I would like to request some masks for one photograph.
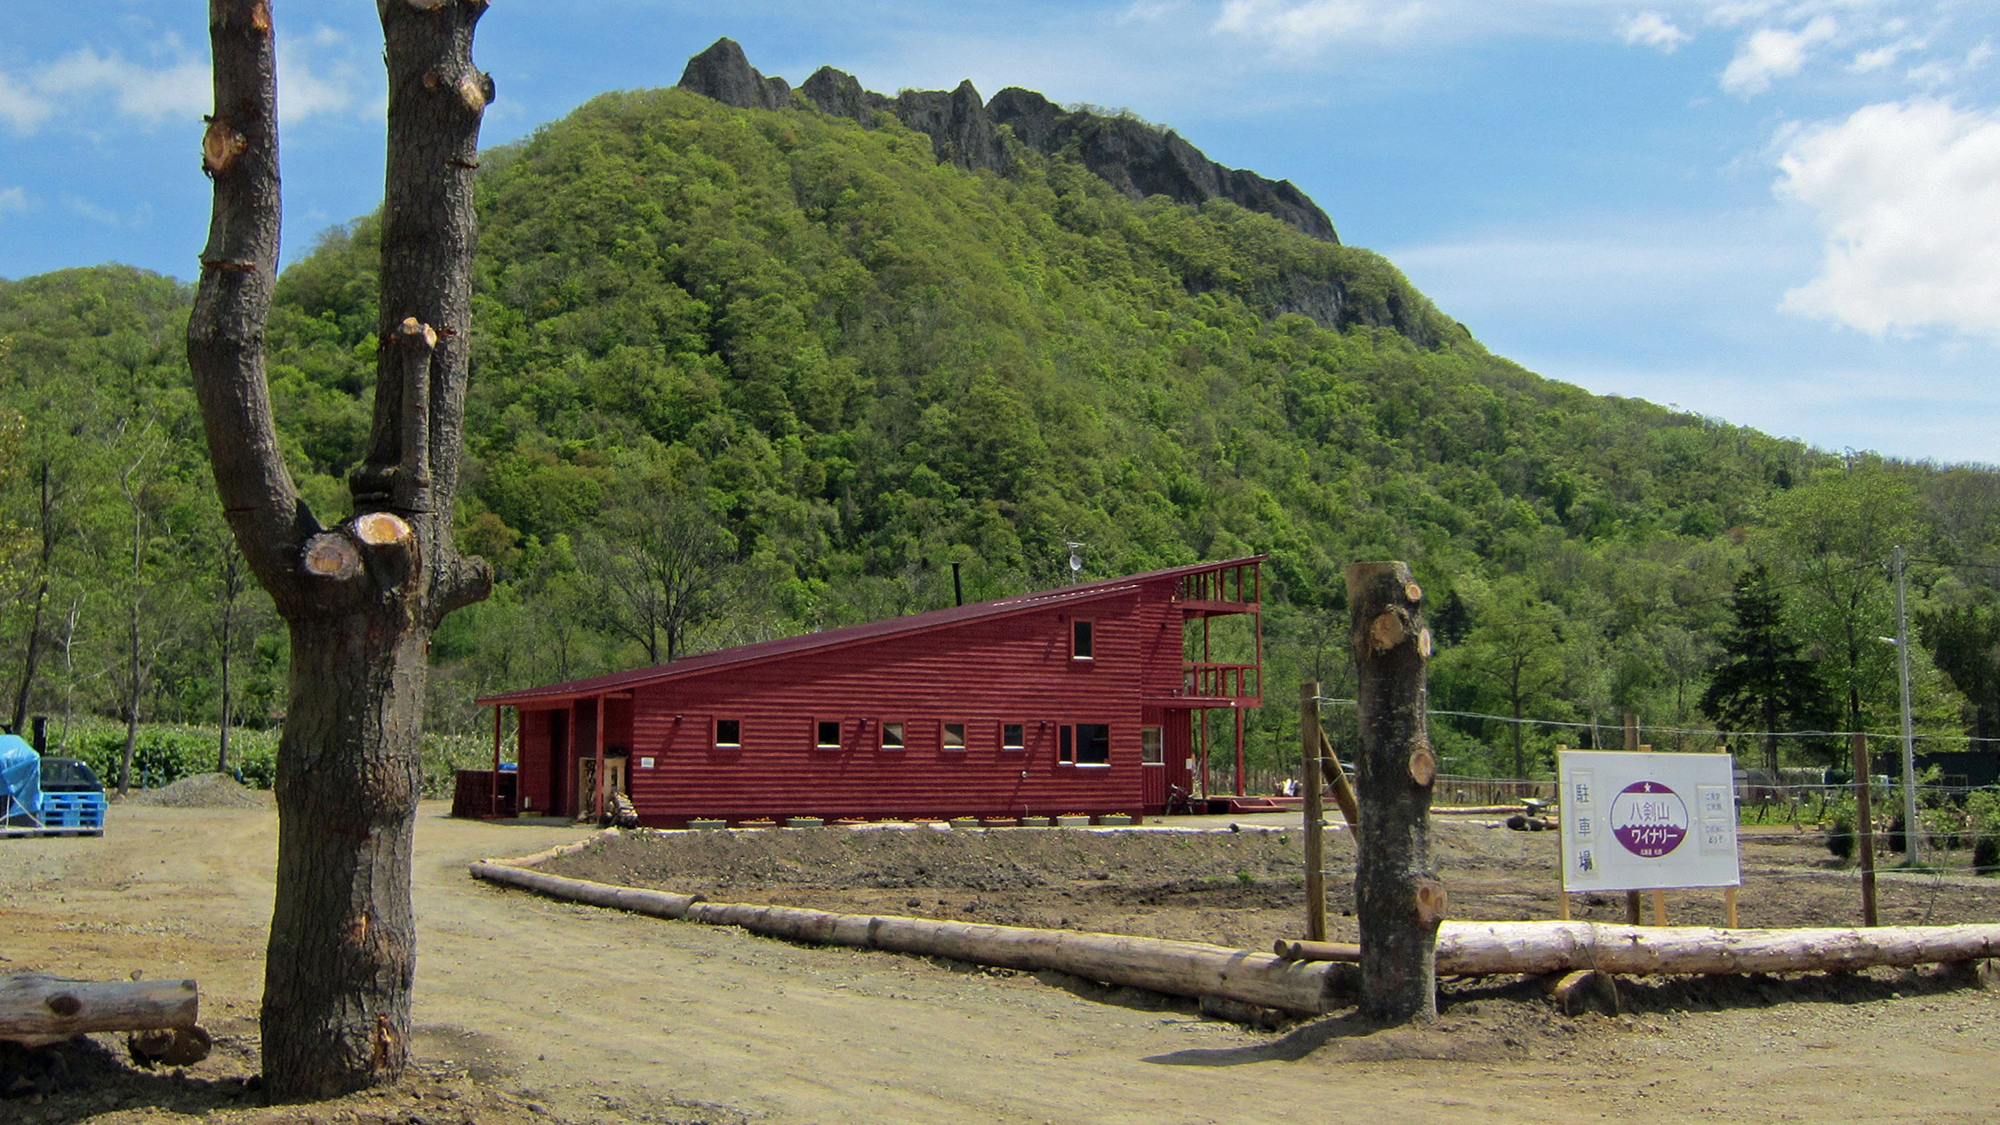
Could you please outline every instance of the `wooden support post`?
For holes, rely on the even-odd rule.
[[[1323,942],[1327,939],[1323,858],[1323,814],[1320,754],[1322,738],[1318,704],[1320,684],[1306,681],[1300,687],[1300,722],[1303,771],[1305,776],[1303,817],[1305,837],[1306,939],[1313,942]]]
[[[594,819],[601,820],[605,817],[608,807],[605,764],[605,700],[600,696],[594,703],[594,720],[593,727],[594,739],[595,773],[593,786],[594,794]]]
[[[1725,889],[1725,899],[1726,929],[1738,929],[1738,887],[1730,886]]]
[[[1200,788],[1201,796],[1205,801],[1209,796],[1209,779],[1210,768],[1207,712],[1206,708],[1193,711],[1197,728],[1198,753],[1201,778]]]
[[[1321,769],[1324,782],[1332,786],[1336,801],[1351,831],[1359,832],[1358,802],[1353,788],[1332,747],[1323,727],[1320,731]]]
[[[491,784],[488,816],[499,816],[499,784],[501,748],[502,714],[505,705],[498,704],[494,705],[494,724]]]
[[[1429,847],[1429,813],[1437,763],[1427,734],[1426,668],[1433,644],[1420,610],[1422,591],[1403,562],[1368,562],[1348,565],[1344,573],[1351,616],[1350,640],[1357,665],[1358,754],[1360,819],[1366,827],[1366,843],[1357,852],[1356,899],[1361,942],[1362,1010],[1368,1017],[1388,1022],[1436,1018],[1435,940],[1445,909],[1445,891],[1433,868]]]
[[[1876,890],[1873,820],[1872,813],[1871,773],[1865,732],[1855,732],[1852,736],[1852,758],[1855,775],[1856,819],[1861,876],[1863,924],[1870,927],[1878,925]]]
[[[1653,925],[1658,926],[1668,926],[1666,911],[1666,891],[1662,889],[1655,889],[1651,891],[1652,901]]]
[[[1638,717],[1635,713],[1624,713],[1623,718],[1624,735],[1623,740],[1623,750],[1630,752],[1639,750]],[[1626,891],[1626,922],[1630,925],[1639,925],[1642,919],[1641,894],[1638,890]]]
[[[1233,704],[1231,709],[1234,717],[1235,739],[1235,791],[1237,796],[1246,796],[1246,782],[1243,708]],[[1240,670],[1238,676],[1237,693],[1241,694]]]

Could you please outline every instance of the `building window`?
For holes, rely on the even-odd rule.
[[[816,723],[816,748],[825,749],[839,749],[841,745],[841,722],[834,720],[821,720]]]
[[[1001,725],[1000,738],[1000,749],[1004,751],[1020,751],[1025,749],[1025,725],[1020,723],[1005,723]]]
[[[1058,727],[1058,750],[1057,759],[1059,764],[1075,764],[1074,728],[1070,725],[1064,724]]]
[[[1094,660],[1094,651],[1093,622],[1086,620],[1074,620],[1072,624],[1072,660]]]
[[[1154,726],[1141,727],[1141,735],[1142,765],[1164,765],[1163,733],[1162,728]]]
[[[905,725],[901,722],[883,722],[881,726],[881,748],[885,750],[902,750],[906,746],[904,729]]]
[[[715,745],[719,748],[739,748],[741,744],[741,721],[733,719],[718,719],[715,724]]]
[[[1075,740],[1076,765],[1109,765],[1110,740],[1108,724],[1077,724]]]
[[[947,722],[942,725],[941,749],[948,751],[962,751],[966,749],[966,725],[962,722]]]

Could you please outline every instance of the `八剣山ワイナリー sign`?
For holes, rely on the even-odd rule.
[[[1740,885],[1731,754],[1563,751],[1558,758],[1564,888],[1568,891],[1606,891]]]

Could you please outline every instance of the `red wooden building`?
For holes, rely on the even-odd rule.
[[[1206,759],[1204,710],[1234,711],[1240,792],[1242,709],[1261,703],[1261,561],[1258,556],[1150,572],[716,651],[645,669],[494,695],[478,702],[495,707],[496,772],[504,708],[516,709],[516,804],[521,815],[587,815],[601,810],[608,788],[627,792],[645,825],[678,826],[692,818],[982,816],[1160,813],[1173,793],[1189,794]],[[1254,654],[1244,663],[1207,660],[1210,618],[1248,614]]]

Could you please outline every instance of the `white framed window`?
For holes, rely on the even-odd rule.
[[[815,749],[840,749],[842,745],[842,723],[838,720],[828,720],[823,719],[815,721]]]
[[[944,722],[941,729],[940,749],[946,751],[963,751],[967,748],[966,735],[966,724],[962,722]]]
[[[715,723],[714,744],[717,748],[741,748],[741,721],[736,719],[717,719]]]
[[[999,745],[1002,751],[1024,751],[1026,747],[1025,742],[1025,723],[1001,723]]]
[[[880,748],[886,750],[902,750],[906,748],[905,729],[905,723],[898,721],[881,723]]]
[[[1164,766],[1163,731],[1161,727],[1153,726],[1141,727],[1141,761],[1143,765],[1156,766]]]
[[[1084,661],[1094,660],[1094,622],[1077,618],[1071,622],[1072,641],[1071,654],[1073,660]]]

